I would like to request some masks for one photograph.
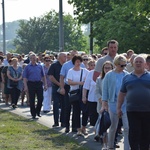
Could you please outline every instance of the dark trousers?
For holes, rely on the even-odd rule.
[[[29,97],[30,107],[30,111],[32,116],[36,116],[36,114],[39,115],[41,110],[43,99],[43,86],[42,88],[43,83],[41,81],[37,82],[33,82],[29,81],[27,83],[28,87]],[[35,108],[35,105],[35,96],[37,96],[37,104]]]
[[[12,104],[18,105],[17,104],[20,94],[20,90],[15,87],[14,87],[10,89],[11,98],[12,100]]]
[[[90,123],[91,126],[95,126],[96,122],[98,118],[97,107],[97,102],[89,102],[88,100],[88,107],[89,111]]]
[[[70,117],[71,109],[71,105],[69,101],[69,97],[68,92],[69,94],[70,86],[66,84],[65,84],[64,89],[65,87],[64,103],[65,101],[65,122],[66,128],[69,128],[70,126]],[[73,124],[73,123],[72,122],[72,124]],[[72,125],[72,127],[73,127],[73,126]]]
[[[74,125],[71,125],[75,128],[80,128],[81,126],[81,120],[80,115],[81,117],[81,110],[82,112],[82,126],[86,126],[87,124],[88,116],[88,112],[87,105],[85,104],[83,104],[82,100],[78,101],[77,101],[72,104],[73,106],[73,116],[72,121],[73,119],[72,124]]]
[[[60,117],[60,122],[64,124],[64,105],[63,96],[58,93],[57,91],[59,87],[55,86],[52,86],[52,94],[53,106],[53,110],[54,124],[58,124],[59,120]],[[59,107],[61,110],[61,115],[59,112]]]
[[[132,150],[149,150],[150,140],[150,112],[127,112],[128,119],[129,123],[129,141],[131,149]]]

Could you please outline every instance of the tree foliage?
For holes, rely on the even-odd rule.
[[[17,32],[17,36],[15,40],[14,41],[15,46],[17,47],[17,51],[27,53],[32,50],[33,51],[37,53],[42,52],[46,50],[58,51],[59,47],[59,14],[54,11],[50,11],[50,12],[44,15],[45,16],[30,18],[30,20],[29,21],[21,20],[20,23],[20,27]],[[86,49],[86,41],[81,30],[81,25],[78,25],[78,24],[77,20],[74,20],[71,15],[67,14],[68,15],[64,15],[64,47],[65,51],[72,49],[75,49],[82,50]]]
[[[120,52],[127,52],[125,51],[131,48],[132,49],[136,51],[134,52],[141,53],[150,53],[150,43],[149,45],[150,37],[150,4],[149,6],[150,0],[145,0],[141,1],[137,0],[128,0],[124,1],[120,0],[80,0],[68,0],[69,3],[73,3],[75,8],[75,13],[77,16],[79,20],[79,22],[87,23],[91,21],[93,21],[93,36],[96,40],[96,44],[101,48],[105,46],[106,46],[107,41],[111,39],[115,39],[119,42],[119,46]],[[88,5],[89,7],[87,12],[85,11]]]

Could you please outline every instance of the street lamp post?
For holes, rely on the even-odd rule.
[[[5,7],[4,0],[2,0],[2,11],[3,25],[3,53],[6,54],[6,47],[5,34]]]
[[[59,0],[59,52],[65,51],[64,50],[64,37],[63,24],[63,4],[62,6],[63,2],[62,1],[64,0]]]

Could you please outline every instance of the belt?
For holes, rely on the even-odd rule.
[[[29,81],[27,82],[34,83],[39,83],[43,81]]]

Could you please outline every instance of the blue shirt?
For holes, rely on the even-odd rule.
[[[115,88],[115,97],[114,102],[109,102],[111,101],[108,102],[109,106],[109,109],[112,111],[110,112],[117,113],[116,109],[117,111],[117,106],[118,96],[121,86],[124,75],[125,76],[124,72],[118,73],[114,72],[116,75],[116,84],[114,88]],[[124,101],[124,102],[121,109],[122,109],[122,112],[125,113],[126,111],[126,101]]]
[[[139,77],[138,77],[133,73],[130,74],[124,77],[122,83],[121,90],[119,90],[123,93],[127,93],[126,94],[127,111],[134,112],[150,112],[150,74],[149,72],[145,72],[144,74]]]
[[[60,75],[64,76],[65,80],[67,76],[68,71],[75,66],[74,65],[72,62],[72,60],[69,61],[63,64],[62,69],[61,67]],[[85,68],[84,64],[82,63],[80,66],[83,68]],[[66,79],[65,81],[65,83],[67,83]]]
[[[41,81],[42,77],[45,76],[44,70],[42,66],[38,64],[32,65],[31,63],[27,65],[24,70],[23,74],[23,78],[25,78],[29,81],[34,81],[32,82],[37,81]]]

